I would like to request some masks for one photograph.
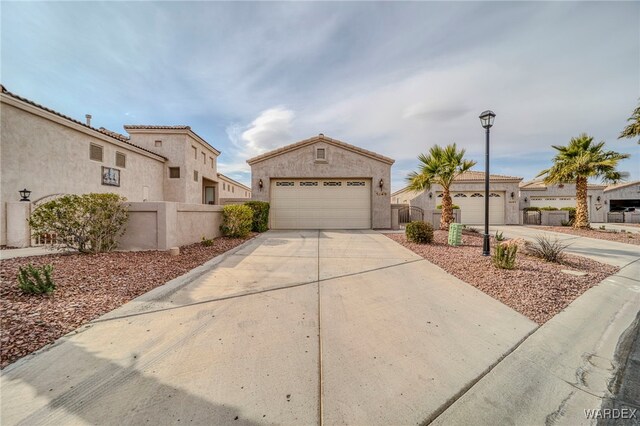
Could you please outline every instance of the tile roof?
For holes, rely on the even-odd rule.
[[[607,186],[604,190],[604,192],[608,192],[614,190],[623,188],[634,185],[639,185],[640,187],[640,181],[633,181],[631,182],[620,183],[616,184]]]
[[[535,180],[524,182],[520,184],[520,189],[529,190],[546,190],[548,186],[543,182],[545,181],[541,180]],[[589,189],[604,189],[606,185],[588,184],[587,187]],[[550,186],[555,186],[554,184]]]
[[[357,147],[353,145],[319,134],[319,135],[291,144],[273,150],[247,160],[247,163],[250,165],[282,154],[314,143],[320,141],[328,143],[378,160],[391,165],[395,162],[395,160],[365,149]]]
[[[485,172],[471,170],[463,173],[455,178],[454,181],[484,181],[485,177]],[[504,175],[490,174],[490,181],[508,181],[521,180],[524,178],[518,177],[508,176]]]
[[[136,148],[155,155],[164,159],[167,160],[167,158],[155,152],[131,143],[127,137],[118,133],[110,131],[102,127],[98,129],[90,126],[85,123],[70,117],[52,109],[46,107],[42,105],[8,91],[4,85],[0,85],[1,93],[50,113],[91,130],[118,140]]]

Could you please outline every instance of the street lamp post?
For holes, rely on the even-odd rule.
[[[490,254],[489,219],[489,178],[490,174],[489,165],[489,151],[490,129],[492,127],[496,114],[489,110],[488,110],[481,113],[479,117],[480,118],[482,127],[486,130],[485,164],[485,219],[484,224],[483,247],[483,256],[489,256]]]

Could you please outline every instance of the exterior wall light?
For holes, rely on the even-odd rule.
[[[29,198],[31,191],[30,191],[25,188],[24,190],[19,191],[20,196],[22,197],[20,201],[26,201],[26,202],[30,201]]]
[[[511,192],[510,195],[510,196],[513,200],[515,194],[513,193],[515,192]]]
[[[258,183],[259,189],[261,192],[263,188],[263,181],[261,178]]]
[[[379,184],[380,189],[382,190],[384,185],[383,179],[380,179]]]
[[[433,195],[433,194],[431,191],[428,195],[429,199],[432,199]]]
[[[528,203],[528,199],[526,196],[524,199],[525,204],[527,201]]]
[[[601,201],[601,197],[599,196],[597,196],[597,201],[600,202]]]

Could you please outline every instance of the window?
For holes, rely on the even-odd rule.
[[[162,147],[162,140],[155,140],[155,144],[154,142],[155,147],[160,148],[158,147]]]
[[[197,160],[198,158],[198,152],[196,147],[192,146],[192,147],[194,154],[194,159]]]
[[[103,160],[103,147],[99,145],[91,144],[90,147],[90,159],[95,161],[99,161],[102,162]]]
[[[180,167],[169,167],[169,177],[172,178],[180,178]]]
[[[366,186],[365,182],[363,181],[348,181],[347,184],[347,186]]]
[[[316,160],[326,161],[326,152],[325,148],[316,148]]]
[[[294,186],[294,182],[276,182],[276,186]]]
[[[226,190],[226,183],[223,182],[223,190]]]
[[[484,196],[480,193],[475,193],[471,195],[472,199],[474,197],[482,197]]]
[[[337,182],[332,181],[328,182],[323,182],[323,186],[342,186],[342,182]]]
[[[468,195],[461,193],[457,193],[459,194],[454,195],[454,198],[466,198],[467,196]]]
[[[313,182],[314,181],[310,182],[300,182],[299,186],[318,186],[318,182]]]
[[[212,169],[216,167],[215,166],[214,160],[211,156],[210,159],[211,167]]]
[[[117,167],[125,168],[126,166],[126,155],[120,152],[116,152],[115,163]]]
[[[198,171],[194,171],[194,175],[193,177],[195,182],[198,182],[199,176]]]
[[[500,197],[500,195],[496,193],[490,193],[489,197]]]
[[[235,186],[233,186],[231,187],[232,193],[235,193]]]
[[[202,152],[203,164],[207,165],[206,164],[206,153]]]

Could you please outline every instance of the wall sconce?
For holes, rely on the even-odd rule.
[[[22,197],[20,201],[30,201],[29,198],[31,191],[30,191],[25,188],[25,189],[22,190],[18,192],[21,196]]]
[[[261,178],[258,183],[259,189],[261,192],[263,188],[263,181]]]
[[[510,195],[511,199],[513,199],[515,195],[514,192],[511,192]]]
[[[433,195],[433,194],[431,191],[428,195],[429,199],[432,199]]]
[[[380,179],[379,184],[380,189],[382,190],[384,185],[383,179]]]
[[[528,199],[526,196],[524,199],[525,204],[527,201],[528,203]]]
[[[605,200],[604,203],[606,206],[608,204],[607,200]]]
[[[597,201],[600,202],[601,200],[601,196],[597,196]]]

